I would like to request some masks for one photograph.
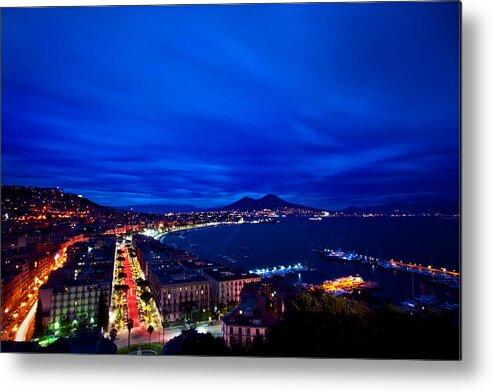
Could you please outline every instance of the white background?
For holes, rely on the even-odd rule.
[[[462,97],[463,111],[462,173],[463,199],[463,360],[459,362],[340,360],[170,357],[149,358],[93,356],[0,354],[0,384],[3,391],[91,391],[104,389],[108,391],[187,391],[195,389],[201,391],[223,390],[238,391],[264,390],[283,391],[381,391],[493,391],[493,324],[492,271],[493,259],[489,257],[493,248],[492,212],[493,198],[491,180],[493,176],[493,126],[492,122],[493,102],[492,92],[493,86],[493,0],[463,0],[463,7]],[[116,0],[112,1],[68,0],[64,1],[48,0],[0,0],[0,6],[123,4],[161,4],[174,2],[159,0]],[[179,0],[174,3],[201,3],[197,1]]]

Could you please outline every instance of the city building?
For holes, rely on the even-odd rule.
[[[168,321],[175,321],[186,318],[190,318],[193,313],[209,311],[210,305],[210,296],[209,281],[205,277],[174,262],[149,262],[147,279],[149,280],[151,289],[162,318]]]
[[[168,261],[169,257],[168,248],[152,237],[141,234],[134,234],[132,237],[132,247],[136,253],[137,259],[142,270],[147,277],[148,274],[148,263],[152,261]]]
[[[244,347],[248,347],[252,345],[255,339],[260,340],[264,339],[268,330],[278,322],[284,312],[288,302],[297,294],[294,290],[278,282],[256,282],[245,285],[244,289],[241,295],[241,303],[229,313],[221,318],[221,330],[222,336],[226,344],[230,347],[240,346]]]
[[[222,267],[220,268],[204,269],[203,273],[209,281],[211,289],[211,300],[214,305],[225,305],[236,304],[240,302],[240,296],[244,285],[253,282],[258,282],[262,279],[260,276],[231,267]]]
[[[190,270],[196,271],[198,273],[203,276],[205,270],[216,268],[220,268],[224,267],[222,264],[212,261],[197,258],[195,259],[179,260],[177,263]]]
[[[67,263],[61,268],[52,272],[47,282],[40,287],[38,297],[40,303],[42,315],[42,323],[45,327],[50,326],[55,329],[64,322],[85,322],[89,325],[95,325],[102,321],[99,317],[106,317],[110,306],[113,277],[116,240],[115,236],[97,236],[86,242],[78,242],[67,249]]]

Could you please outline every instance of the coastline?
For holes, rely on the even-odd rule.
[[[188,251],[202,258],[247,271],[251,270],[291,264],[298,262],[305,262],[315,270],[305,272],[299,275],[288,275],[279,279],[287,284],[300,283],[321,284],[325,281],[339,278],[343,276],[360,276],[369,281],[374,281],[385,288],[379,295],[390,297],[395,304],[412,298],[413,279],[416,295],[433,295],[443,302],[459,302],[459,288],[440,287],[428,281],[428,277],[415,275],[412,279],[411,274],[400,271],[381,269],[371,265],[350,262],[332,261],[323,258],[311,251],[313,247],[306,232],[306,224],[314,229],[323,228],[316,222],[302,220],[294,223],[288,220],[275,225],[234,225],[238,230],[229,230],[227,225],[215,225],[216,229],[208,231],[190,229],[185,239],[178,236],[173,238],[173,243],[165,243]],[[165,232],[160,238],[162,244],[165,238],[169,238]],[[293,252],[293,248],[300,248],[297,252]],[[349,221],[354,223],[354,218]]]

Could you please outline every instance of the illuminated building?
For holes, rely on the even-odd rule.
[[[162,317],[169,321],[174,321],[188,317],[194,312],[204,312],[210,309],[209,283],[207,279],[196,272],[185,268],[174,262],[148,262],[148,269],[149,272],[147,276],[151,286],[151,289]]]
[[[54,327],[64,322],[79,322],[84,321],[91,325],[97,325],[100,308],[109,309],[111,298],[116,240],[115,236],[97,236],[86,242],[78,242],[67,249],[67,263],[61,268],[51,273],[47,282],[39,290],[38,298],[41,304],[43,325]]]
[[[276,324],[284,313],[287,302],[294,297],[295,292],[286,286],[276,282],[257,282],[245,285],[244,289],[241,295],[241,303],[229,313],[221,318],[221,330],[222,336],[226,344],[230,347],[238,346],[247,347],[254,343],[254,339],[263,340],[269,328]]]
[[[223,267],[204,270],[204,276],[208,277],[211,289],[211,300],[214,304],[221,305],[226,305],[239,303],[240,299],[240,295],[245,284],[253,282],[257,282],[262,279],[260,276],[230,267]]]

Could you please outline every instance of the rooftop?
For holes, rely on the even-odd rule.
[[[250,273],[242,270],[230,267],[222,267],[220,268],[214,268],[205,270],[204,273],[214,279],[218,281],[228,281],[244,279],[249,279],[260,278],[260,276],[255,274]]]
[[[79,272],[75,279],[75,271],[71,268],[66,266],[51,273],[48,280],[41,288],[44,289],[54,289],[64,287],[80,286],[104,283],[111,283],[113,276],[113,268],[110,266],[106,266],[88,267]]]
[[[197,273],[177,264],[171,262],[167,263],[157,262],[151,262],[148,264],[149,272],[151,273],[157,278],[161,286],[173,285],[177,285],[187,283],[202,283],[207,282],[207,279]]]
[[[205,269],[220,268],[224,267],[222,264],[212,261],[201,259],[192,259],[188,260],[184,260],[180,261],[180,264],[185,267],[192,270]]]

